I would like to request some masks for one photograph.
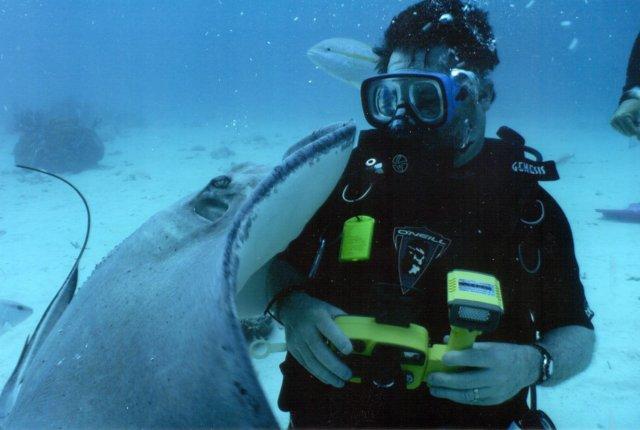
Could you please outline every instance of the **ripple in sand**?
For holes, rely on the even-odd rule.
[[[234,151],[226,147],[224,147],[214,150],[210,153],[210,157],[214,159],[225,159],[231,157],[235,155]]]

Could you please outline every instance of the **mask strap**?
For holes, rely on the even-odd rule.
[[[463,134],[464,136],[462,140],[462,144],[458,146],[458,151],[462,152],[463,154],[470,145],[471,135],[471,126],[470,128],[468,119],[465,119],[464,124],[464,130]]]

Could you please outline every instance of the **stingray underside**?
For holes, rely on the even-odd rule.
[[[2,426],[7,428],[202,427],[275,427],[276,423],[252,367],[238,322],[235,304],[236,293],[247,285],[249,300],[257,309],[264,299],[264,282],[246,282],[301,232],[306,223],[328,196],[345,168],[355,138],[355,127],[351,122],[325,128],[294,146],[282,163],[251,186],[241,183],[234,189],[234,175],[229,186],[214,185],[212,193],[228,199],[217,206],[229,208],[217,219],[206,219],[197,214],[191,201],[177,205],[155,215],[118,246],[97,268],[81,288],[33,356],[21,358],[29,364],[9,394],[16,399]]]

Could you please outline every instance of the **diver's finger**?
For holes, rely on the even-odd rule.
[[[290,347],[289,351],[300,365],[310,373],[313,374],[313,369],[308,365],[304,355],[300,349],[301,348],[295,347]],[[327,384],[327,381],[322,380],[319,376],[318,378],[324,383]]]
[[[630,116],[625,116],[620,119],[619,124],[623,134],[627,136],[632,136],[634,133],[634,127],[632,119]]]
[[[618,132],[622,134],[623,134],[622,128],[620,127],[619,122],[619,117],[615,116],[617,117],[612,118],[612,119],[610,122],[611,126]]]
[[[353,348],[350,340],[333,320],[329,318],[323,318],[315,324],[317,328],[323,336],[329,340],[342,354],[347,355],[352,352]]]
[[[314,374],[314,368],[307,364],[307,360],[305,359],[305,355],[300,348],[294,347],[290,351],[294,357],[299,363],[303,367],[311,374],[322,382],[329,385],[329,382],[325,380],[320,376]]]
[[[324,367],[343,380],[348,381],[352,376],[352,372],[344,363],[339,360],[336,356],[322,340],[319,335],[314,339],[308,340],[308,346],[316,358]]]
[[[626,133],[624,128],[623,121],[625,117],[624,115],[615,115],[612,119],[611,121],[611,125],[620,133],[624,135],[628,134]]]
[[[487,370],[468,370],[461,372],[434,372],[430,374],[427,380],[429,387],[441,387],[460,390],[489,387],[496,381],[495,374]]]
[[[478,348],[476,343],[474,347],[462,350],[453,350],[444,354],[442,361],[447,366],[456,366],[479,367],[490,367],[492,363],[488,355],[484,349]]]
[[[299,364],[306,368],[308,367],[305,360],[303,355],[298,347],[289,345],[288,350],[293,356]]]
[[[306,346],[300,349],[303,354],[306,365],[307,363],[306,369],[313,375],[325,384],[340,388],[344,387],[345,382],[322,365],[315,357],[313,353],[308,346]]]

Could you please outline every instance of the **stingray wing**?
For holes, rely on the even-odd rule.
[[[356,128],[353,122],[333,125],[320,130],[292,147],[287,156],[257,188],[239,210],[229,234],[225,250],[223,264],[224,277],[231,292],[236,292],[244,287],[248,279],[261,267],[277,254],[285,249],[288,244],[300,234],[305,225],[330,195],[346,167],[354,143]]]
[[[295,238],[331,192],[346,165],[354,142],[355,127],[352,122],[327,128],[298,143],[281,164],[273,169],[245,198],[242,193],[236,195],[239,205],[231,204],[227,215],[213,223],[182,207],[155,215],[126,240],[95,270],[66,311],[65,304],[75,287],[75,276],[70,276],[47,312],[52,318],[38,327],[42,341],[30,340],[3,398],[15,405],[2,424],[8,428],[111,427],[276,427],[275,420],[255,375],[242,335],[234,304],[236,293],[257,270]],[[162,224],[174,225],[170,220],[194,224],[186,237],[164,239]],[[158,255],[149,252],[149,239],[161,250],[166,247],[162,240],[169,240],[172,246]]]

